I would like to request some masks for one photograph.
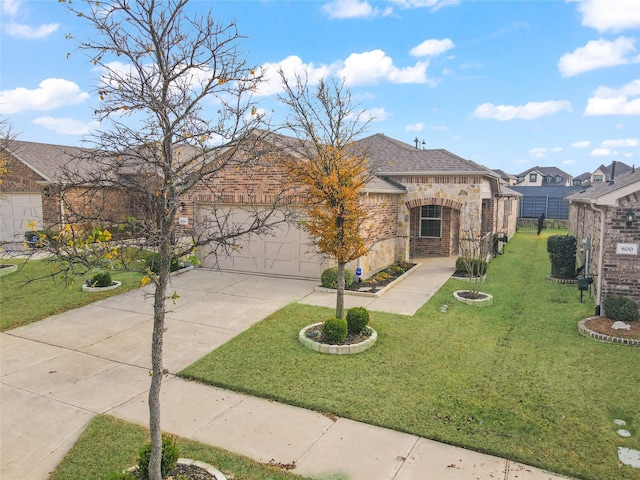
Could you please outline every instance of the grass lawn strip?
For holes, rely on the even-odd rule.
[[[111,472],[123,470],[136,464],[139,451],[149,440],[149,433],[145,428],[108,416],[98,416],[91,422],[70,451],[49,478],[49,480],[101,480]],[[181,457],[196,459],[212,465],[235,480],[303,480],[307,478],[296,475],[278,468],[268,466],[236,454],[179,437],[175,437]]]
[[[122,281],[122,286],[114,290],[88,293],[82,291],[82,285],[90,275],[78,277],[72,285],[68,285],[61,281],[50,277],[41,279],[51,273],[52,262],[48,260],[29,260],[15,258],[11,259],[0,259],[0,263],[18,264],[19,268],[16,272],[0,277],[0,301],[2,306],[0,320],[0,330],[3,331],[40,320],[49,316],[86,305],[140,287],[142,274],[134,272],[118,272],[112,274],[113,280]]]
[[[492,261],[483,291],[494,295],[494,306],[478,309],[453,301],[452,292],[459,288],[459,281],[451,280],[412,317],[371,312],[371,326],[379,333],[376,346],[356,356],[324,356],[308,350],[297,341],[297,334],[304,326],[331,318],[333,309],[294,304],[285,307],[184,370],[182,376],[226,388],[417,435],[503,457],[578,478],[598,480],[605,478],[638,479],[638,470],[618,465],[617,446],[640,449],[640,412],[637,401],[640,396],[640,356],[635,348],[600,343],[577,334],[578,321],[593,314],[594,306],[590,299],[580,304],[578,287],[546,281],[550,268],[544,236],[518,235],[506,246],[506,253]],[[615,418],[625,419],[633,436],[623,439],[616,434]],[[442,304],[450,305],[445,314],[440,311]]]

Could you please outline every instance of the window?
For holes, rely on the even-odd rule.
[[[555,181],[556,183],[560,183],[562,178],[560,175],[556,175],[555,177]]]
[[[525,178],[524,176],[519,176],[518,179],[519,184],[520,182],[524,182]]]
[[[420,237],[435,237],[440,238],[442,235],[442,207],[438,205],[426,205],[421,207],[420,230]]]
[[[529,181],[530,183],[534,183],[537,182],[537,174],[535,173],[531,173],[529,176]]]
[[[595,183],[604,181],[603,180],[603,176],[601,175],[594,175],[593,178],[593,182]]]
[[[554,180],[553,179],[551,176],[547,176],[546,178],[546,182],[549,183],[550,183]]]

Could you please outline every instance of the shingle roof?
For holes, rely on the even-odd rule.
[[[476,163],[458,156],[444,149],[434,149],[422,150],[400,141],[388,137],[382,134],[376,134],[357,141],[358,146],[364,148],[372,168],[378,175],[418,174],[475,173],[495,177],[499,176],[485,167]]]
[[[519,177],[527,175],[529,172],[536,171],[540,172],[544,176],[551,176],[555,177],[555,176],[559,175],[566,180],[570,175],[556,167],[552,166],[546,166],[544,167],[536,166],[529,169],[517,175]]]
[[[614,194],[617,192],[624,196],[627,191],[640,192],[640,168],[634,171],[615,176],[613,183],[609,182],[600,182],[592,186],[581,191],[566,197],[566,200],[571,201],[586,203],[593,201],[597,203],[600,198]]]
[[[622,162],[616,161],[615,164],[616,164],[614,176],[614,179],[619,175],[626,173],[632,170],[632,167]],[[613,171],[613,162],[607,166],[601,165],[599,168],[605,176],[605,180],[609,180]]]
[[[30,168],[48,182],[54,182],[60,179],[62,171],[67,168],[71,168],[75,170],[89,171],[91,167],[90,163],[82,156],[89,150],[77,147],[13,140],[10,145],[11,154]]]

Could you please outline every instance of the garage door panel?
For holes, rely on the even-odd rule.
[[[203,266],[243,272],[310,278],[319,278],[323,268],[322,258],[314,254],[305,230],[289,225],[283,225],[278,228],[273,229],[272,235],[251,235],[243,241],[239,242],[242,247],[228,256],[221,256],[217,259],[208,257],[203,260]],[[239,208],[231,209],[231,216],[235,223],[248,224],[250,214]],[[210,209],[203,205],[199,210],[198,218],[202,218]]]
[[[40,193],[6,193],[0,200],[0,240],[5,241],[16,241],[20,242],[24,240],[24,234],[27,229],[27,223],[35,221],[37,229],[42,229],[42,203]]]

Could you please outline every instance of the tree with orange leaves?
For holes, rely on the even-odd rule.
[[[364,112],[356,112],[349,92],[344,83],[320,80],[314,92],[310,91],[307,77],[296,76],[294,83],[288,80],[284,73],[280,70],[284,91],[278,99],[291,109],[284,127],[293,132],[299,140],[295,147],[297,156],[284,162],[292,182],[304,190],[307,218],[303,225],[319,252],[336,261],[338,270],[337,287],[336,318],[344,318],[344,273],[346,264],[365,254],[370,247],[367,241],[366,221],[369,215],[362,202],[360,192],[372,175],[367,166],[366,153],[357,147],[355,140],[358,135],[364,132],[369,121]]]

